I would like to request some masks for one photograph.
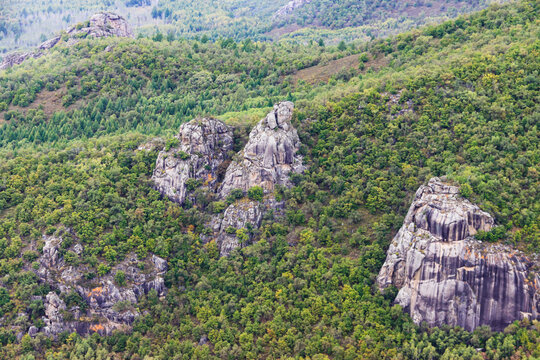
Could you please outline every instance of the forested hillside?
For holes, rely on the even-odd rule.
[[[103,41],[86,41],[69,48],[54,49],[46,59],[29,62],[6,72],[0,80],[0,109],[6,122],[1,128],[3,145],[24,140],[39,143],[122,132],[138,129],[143,133],[156,134],[166,129],[177,129],[180,124],[196,116],[222,114],[227,112],[264,108],[285,97],[292,91],[291,84],[285,77],[300,69],[349,54],[348,50],[340,51],[333,49],[326,51],[318,46],[304,47],[298,45],[255,43],[249,40],[239,43],[227,39],[217,43],[201,41],[165,41],[111,39]]]
[[[287,0],[273,1],[234,0],[228,1],[175,1],[165,0],[158,3],[152,10],[152,16],[164,23],[161,31],[183,37],[206,36],[212,39],[223,37],[241,40],[248,37],[254,39],[272,39],[276,40],[285,35],[305,41],[324,39],[328,42],[337,43],[342,40],[357,39],[363,37],[372,38],[395,34],[419,25],[440,21],[487,7],[492,1],[487,0],[427,1],[413,1],[391,2],[377,0],[357,1],[328,1],[324,0],[296,1],[297,5],[291,6]],[[151,29],[147,27],[142,33],[147,33]]]
[[[364,37],[370,39],[393,35],[418,26],[433,23],[438,23],[446,19],[454,18],[461,14],[467,13],[487,7],[492,1],[476,0],[438,1],[434,0],[422,1],[401,1],[397,2],[379,1],[363,1],[353,0],[341,1],[315,0],[308,2],[286,15],[274,18],[275,22],[274,27],[270,34],[290,33],[286,36],[303,40],[316,39],[316,35],[330,43],[337,43],[342,40],[348,41]]]
[[[419,25],[440,21],[487,7],[494,0],[455,0],[448,2],[436,0],[396,2],[392,3],[380,0],[335,2],[316,0],[290,13],[281,14],[280,9],[287,4],[288,0],[230,0],[226,1],[206,0],[202,1],[180,0],[129,0],[117,1],[103,0],[97,1],[79,0],[67,2],[56,0],[39,1],[33,0],[5,2],[0,10],[0,54],[17,50],[23,50],[36,46],[60,31],[85,20],[98,11],[112,11],[126,18],[139,35],[151,37],[158,32],[171,39],[182,38],[208,37],[212,39],[227,38],[242,40],[249,38],[256,40],[271,39],[276,40],[285,34],[304,41],[324,39],[329,43],[337,43],[342,40],[377,37],[395,34]]]
[[[514,245],[533,257],[540,245],[539,151],[538,146],[540,72],[539,2],[520,1],[384,39],[335,46],[224,40],[177,40],[158,35],[151,39],[87,39],[71,47],[56,47],[46,56],[0,73],[0,344],[0,358],[45,359],[217,359],[294,358],[333,359],[516,359],[540,357],[540,322],[522,320],[498,334],[483,326],[470,333],[458,328],[416,326],[394,301],[395,289],[380,293],[374,284],[391,240],[401,224],[416,189],[433,176],[444,176],[461,186],[461,194],[494,215],[498,228],[478,235],[483,241]],[[159,149],[158,135],[169,149],[179,125],[199,116],[216,116],[235,127],[235,152],[245,144],[248,131],[277,100],[295,100],[294,126],[298,129],[306,173],[292,175],[292,189],[278,188],[275,195],[287,202],[284,218],[267,217],[255,235],[259,241],[220,259],[215,242],[202,242],[210,216],[224,210],[217,199],[204,197],[181,206],[161,197],[150,181]],[[63,233],[68,228],[73,232],[59,251],[68,265],[89,268],[88,282],[110,274],[122,288],[122,277],[110,271],[131,253],[143,260],[154,254],[168,260],[165,298],[151,291],[136,305],[143,315],[135,320],[132,332],[116,332],[111,336],[82,336],[66,332],[54,340],[42,334],[28,335],[29,328],[43,329],[43,297],[53,289],[36,276],[45,236]],[[81,298],[71,293],[62,299],[71,307],[84,306]],[[70,249],[75,240],[85,247],[79,255]]]
[[[70,1],[48,0],[44,1],[28,0],[20,0],[16,1],[3,1],[0,7],[0,54],[17,50],[24,50],[36,46],[52,37],[57,33],[81,22],[88,20],[90,16],[100,11],[114,10],[128,18],[131,24],[136,27],[147,24],[155,23],[151,16],[151,3],[144,7],[130,6],[129,1],[91,0],[78,0]]]

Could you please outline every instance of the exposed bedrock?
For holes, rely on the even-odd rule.
[[[187,182],[189,179],[200,180],[202,184],[211,188],[218,182],[218,169],[228,157],[228,152],[233,150],[233,130],[219,120],[205,118],[191,121],[182,125],[179,133],[176,137],[179,143],[169,149],[165,149],[159,154],[152,178],[157,189],[165,196],[181,204],[185,201],[188,191],[188,186]]]
[[[102,37],[134,37],[133,33],[127,21],[122,17],[116,14],[109,12],[101,12],[92,16],[88,22],[87,26],[80,27],[75,25],[67,30],[67,34],[76,34],[85,33],[87,37],[93,37],[97,38]]]
[[[101,334],[108,334],[117,329],[128,329],[136,318],[140,315],[137,304],[140,297],[154,290],[159,297],[166,293],[164,278],[167,268],[167,261],[154,255],[146,259],[138,259],[135,254],[129,254],[120,262],[113,266],[110,272],[106,275],[93,278],[87,277],[93,271],[84,264],[73,265],[67,262],[61,254],[65,234],[43,237],[45,242],[42,255],[39,259],[39,267],[36,272],[41,281],[50,285],[53,290],[40,300],[44,302],[45,313],[43,317],[44,327],[40,329],[32,327],[28,332],[33,336],[40,332],[51,336],[55,336],[65,331],[71,332],[75,331],[82,335],[97,332]],[[76,243],[66,250],[71,254],[71,258],[84,256],[84,250],[81,244]],[[123,283],[119,284],[114,278],[119,273],[124,273]]]
[[[243,247],[253,242],[266,214],[281,215],[285,203],[276,201],[273,193],[277,184],[286,187],[293,186],[289,177],[292,172],[299,173],[303,172],[302,158],[298,153],[300,142],[296,129],[291,124],[294,107],[292,102],[283,102],[274,106],[273,110],[252,129],[246,147],[230,160],[229,155],[233,148],[233,130],[220,121],[213,119],[198,119],[183,125],[177,138],[178,144],[160,152],[152,178],[157,189],[165,196],[179,203],[183,203],[186,199],[195,200],[190,194],[190,183],[197,182],[192,188],[201,186],[219,200],[225,200],[233,190],[240,190],[240,197],[245,197],[230,203],[223,213],[213,216],[208,225],[212,233],[203,237],[205,241],[215,241],[222,256],[228,256],[232,250]],[[263,199],[259,201],[249,200],[244,196],[255,186],[260,186],[263,190]],[[149,147],[145,145],[140,149]]]
[[[294,107],[293,102],[281,102],[263,119],[257,124],[250,134],[248,142],[245,147],[235,158],[228,167],[218,195],[222,199],[226,198],[234,189],[239,189],[246,193],[251,187],[260,186],[263,190],[265,195],[263,201],[240,200],[230,205],[222,215],[215,216],[212,220],[210,226],[214,233],[214,238],[222,256],[228,256],[232,250],[246,246],[253,242],[254,234],[260,227],[263,220],[263,216],[271,210],[276,215],[281,215],[284,206],[283,202],[276,201],[273,193],[277,184],[286,187],[292,186],[289,176],[292,172],[299,173],[303,172],[302,158],[298,153],[300,142],[296,129],[291,124]]]
[[[435,177],[426,185],[419,188],[403,224],[389,248],[386,261],[381,270],[377,280],[381,290],[393,284],[399,291],[395,301],[407,310],[416,323],[427,322],[429,326],[452,325],[471,330],[482,325],[488,325],[495,330],[502,330],[513,321],[525,318],[538,319],[540,311],[540,281],[537,258],[528,256],[507,246],[483,243],[473,238],[478,231],[489,231],[494,225],[493,217],[459,196],[459,188],[445,183]]]
[[[246,191],[255,186],[261,186],[266,193],[272,193],[277,184],[287,187],[292,186],[289,176],[291,172],[303,172],[302,158],[298,153],[300,142],[296,129],[291,124],[294,107],[293,102],[283,102],[274,106],[273,111],[268,114],[265,119],[261,120],[250,133],[248,142],[245,147],[229,165],[219,192],[220,198],[224,198],[234,189]]]

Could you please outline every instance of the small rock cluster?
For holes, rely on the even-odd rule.
[[[110,334],[114,329],[127,329],[140,314],[136,306],[140,297],[154,290],[158,296],[164,295],[166,291],[163,277],[167,269],[167,262],[163,259],[153,255],[144,261],[139,260],[135,254],[130,254],[122,261],[115,265],[107,275],[92,278],[87,275],[92,271],[85,265],[71,266],[61,255],[61,250],[64,234],[49,236],[44,234],[43,238],[45,243],[42,256],[38,259],[40,267],[35,271],[41,281],[49,284],[54,291],[49,292],[44,298],[45,315],[43,319],[45,325],[41,330],[31,326],[28,332],[32,337],[40,332],[53,337],[65,331],[71,332],[75,331],[82,335],[96,332],[102,334]],[[83,255],[84,250],[82,244],[76,243],[68,249],[79,256]],[[125,285],[115,283],[114,275],[121,270],[125,275]],[[69,306],[63,299],[74,296],[80,300],[78,304]]]
[[[275,21],[279,20],[281,18],[286,17],[293,13],[296,9],[300,8],[311,2],[311,0],[290,0],[287,4],[282,7],[274,14],[273,19]]]
[[[118,15],[107,12],[102,12],[92,16],[87,24],[72,26],[64,33],[68,36],[67,45],[72,45],[84,38],[119,37],[133,37],[133,33],[125,19]],[[59,35],[42,43],[36,50],[25,52],[18,52],[6,55],[0,65],[0,70],[9,68],[16,65],[20,64],[26,60],[32,58],[39,58],[45,55],[46,51],[52,48],[61,42],[62,35]]]

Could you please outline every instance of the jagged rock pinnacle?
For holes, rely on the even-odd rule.
[[[232,162],[227,171],[219,192],[219,197],[224,198],[234,189],[239,189],[246,191],[255,186],[261,186],[266,193],[271,193],[276,185],[290,186],[290,172],[303,172],[302,159],[297,153],[301,144],[296,130],[291,124],[292,115],[294,107],[293,102],[283,102],[274,106],[274,108],[250,133],[249,140],[244,149],[239,155],[239,159]]]

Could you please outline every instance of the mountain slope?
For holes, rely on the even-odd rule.
[[[286,357],[388,359],[396,358],[489,359],[539,357],[539,322],[523,321],[511,325],[501,334],[482,327],[470,333],[461,329],[417,327],[394,301],[395,289],[380,294],[374,283],[391,239],[401,225],[416,188],[435,175],[463,185],[462,194],[494,216],[498,231],[480,234],[483,240],[518,246],[529,253],[538,252],[538,114],[538,1],[522,1],[372,43],[355,49],[283,44],[184,41],[168,43],[146,40],[104,39],[53,50],[48,56],[2,73],[0,98],[7,118],[1,128],[0,197],[0,308],[4,326],[0,329],[1,357],[96,358],[282,358]],[[292,189],[277,189],[274,196],[286,202],[283,218],[266,217],[253,235],[260,241],[221,258],[214,242],[203,243],[209,220],[226,206],[219,199],[203,196],[196,184],[191,185],[199,201],[181,206],[161,197],[152,187],[151,178],[160,146],[154,135],[163,134],[166,150],[175,144],[166,134],[176,133],[180,124],[213,111],[235,127],[235,152],[245,145],[248,126],[266,114],[269,102],[286,96],[297,101],[293,124],[298,130],[306,173],[291,175]],[[58,250],[66,261],[86,268],[95,278],[116,277],[116,266],[133,254],[145,260],[155,254],[168,260],[169,268],[164,278],[168,293],[162,298],[150,290],[136,305],[142,315],[133,324],[132,333],[115,332],[110,338],[62,333],[54,341],[29,330],[44,328],[44,298],[52,290],[34,274],[44,245],[43,238],[67,228],[73,229],[73,242]],[[292,78],[297,70],[326,71],[325,64],[355,54],[363,65],[320,77],[312,84]],[[50,94],[67,100],[49,113],[44,112]],[[71,250],[75,241],[85,246],[80,255]],[[64,299],[73,308],[82,304],[78,298]],[[236,98],[240,81],[247,92]],[[42,113],[27,108],[44,104]]]
[[[190,38],[206,36],[215,40],[224,37],[239,40],[250,38],[258,40],[267,39],[277,39],[286,34],[308,41],[323,38],[329,42],[392,35],[416,26],[451,18],[487,7],[494,0],[462,0],[442,1],[438,0],[391,2],[379,0],[335,2],[323,0],[313,0],[291,11],[282,11],[283,6],[287,9],[288,0],[229,0],[225,1],[207,0],[202,1],[176,0],[148,0],[98,1],[78,0],[67,3],[60,0],[37,1],[32,0],[7,2],[0,16],[0,54],[34,47],[62,30],[78,22],[82,22],[98,11],[109,11],[124,16],[141,35],[152,36],[157,32],[173,38]],[[338,30],[329,32],[321,29]]]

